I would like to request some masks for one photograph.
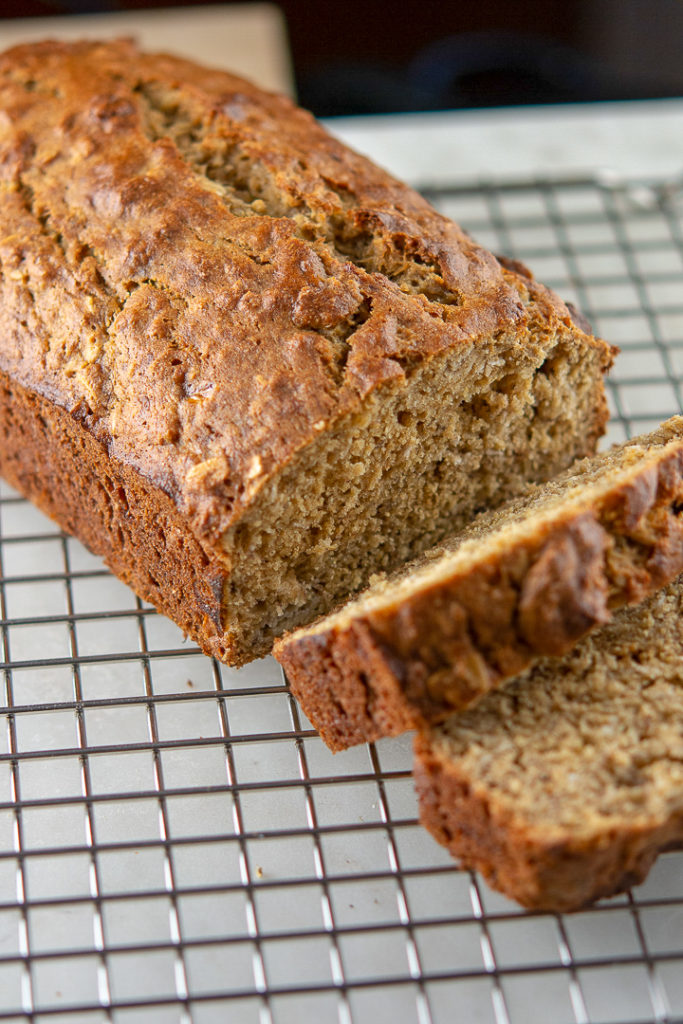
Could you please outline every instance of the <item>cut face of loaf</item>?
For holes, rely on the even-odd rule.
[[[594,447],[607,417],[601,376],[612,358],[608,346],[586,333],[564,304],[519,266],[502,264],[410,190],[329,136],[304,111],[237,78],[166,56],[142,55],[126,42],[65,45],[53,42],[14,49],[0,58],[0,470],[10,482],[91,547],[144,597],[169,614],[208,652],[235,664],[267,652],[275,636],[317,616],[366,584],[371,574],[411,559],[483,507],[499,504],[531,480],[545,480]]]
[[[467,867],[478,869],[490,884],[527,907],[558,911],[574,910],[643,881],[659,851],[683,845],[683,578],[638,606],[620,610],[609,624],[585,639],[564,659],[548,659],[500,691],[488,695],[476,708],[456,716],[416,739],[416,777],[422,823]]]
[[[470,526],[398,573],[378,580],[363,595],[331,615],[280,640],[274,649],[304,710],[333,750],[430,724],[471,705],[542,656],[563,654],[585,633],[607,621],[614,609],[643,599],[683,571],[683,416],[666,421],[658,430],[575,465],[550,483],[535,487],[497,511],[481,514]]]

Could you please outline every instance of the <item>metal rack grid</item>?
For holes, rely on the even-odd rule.
[[[683,853],[662,855],[644,886],[575,916],[525,914],[457,866],[417,824],[409,737],[331,756],[291,699],[278,667],[270,658],[235,672],[203,656],[168,622],[107,573],[99,562],[2,483],[0,487],[0,611],[4,681],[3,732],[0,742],[0,1020],[182,1024],[325,1022],[546,1024],[551,1021],[602,1024],[683,1021]],[[683,224],[676,189],[649,185],[620,187],[587,180],[427,190],[433,201],[488,246],[529,263],[538,276],[584,310],[600,333],[623,348],[609,384],[613,415],[610,441],[647,429],[683,406]]]

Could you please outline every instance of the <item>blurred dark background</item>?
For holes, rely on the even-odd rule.
[[[455,3],[424,1],[408,5],[360,0],[315,3],[310,0],[279,0],[286,19],[299,101],[319,116],[656,97],[683,95],[683,0],[547,0],[465,0]],[[0,0],[0,17],[18,17],[192,5],[190,0],[70,0]]]

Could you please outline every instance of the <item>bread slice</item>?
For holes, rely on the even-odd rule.
[[[466,867],[478,869],[490,884],[526,907],[557,911],[575,910],[643,881],[659,851],[683,845],[683,577],[641,604],[618,611],[611,622],[580,642],[573,651],[561,659],[546,659],[504,688],[487,696],[476,708],[455,716],[417,738],[415,774],[422,822]]]
[[[602,380],[612,350],[587,332],[585,323],[519,265],[499,261],[414,192],[327,134],[307,112],[240,79],[169,56],[144,54],[127,42],[46,43],[16,48],[0,58],[0,473],[97,552],[145,598],[173,617],[206,651],[235,664],[269,651],[275,636],[326,611],[366,584],[371,574],[410,559],[476,513],[520,491],[527,480],[550,479],[577,456],[593,452],[607,416]]]
[[[301,629],[279,641],[274,649],[304,710],[332,750],[427,725],[468,706],[542,656],[563,654],[584,634],[608,620],[613,609],[638,601],[683,571],[683,416],[670,419],[657,430],[578,464],[549,484],[534,487],[499,511],[482,514],[467,529],[393,577],[380,579],[356,600],[310,627]]]

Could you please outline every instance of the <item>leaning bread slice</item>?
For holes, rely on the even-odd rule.
[[[609,620],[612,609],[641,600],[683,571],[683,417],[674,417],[650,435],[639,437],[594,458],[580,462],[550,484],[535,487],[499,511],[481,514],[470,527],[390,579],[382,578],[356,600],[312,626],[295,631],[276,645],[275,651],[307,715],[333,750],[422,726],[467,707],[542,656],[563,654],[585,633]]]
[[[559,911],[576,909],[642,881],[660,850],[683,845],[683,576],[641,605],[620,610],[611,622],[582,641],[563,659],[547,659],[506,687],[489,695],[476,707],[419,736],[416,742],[416,779],[423,823],[465,866],[479,870],[490,884],[527,907]]]

